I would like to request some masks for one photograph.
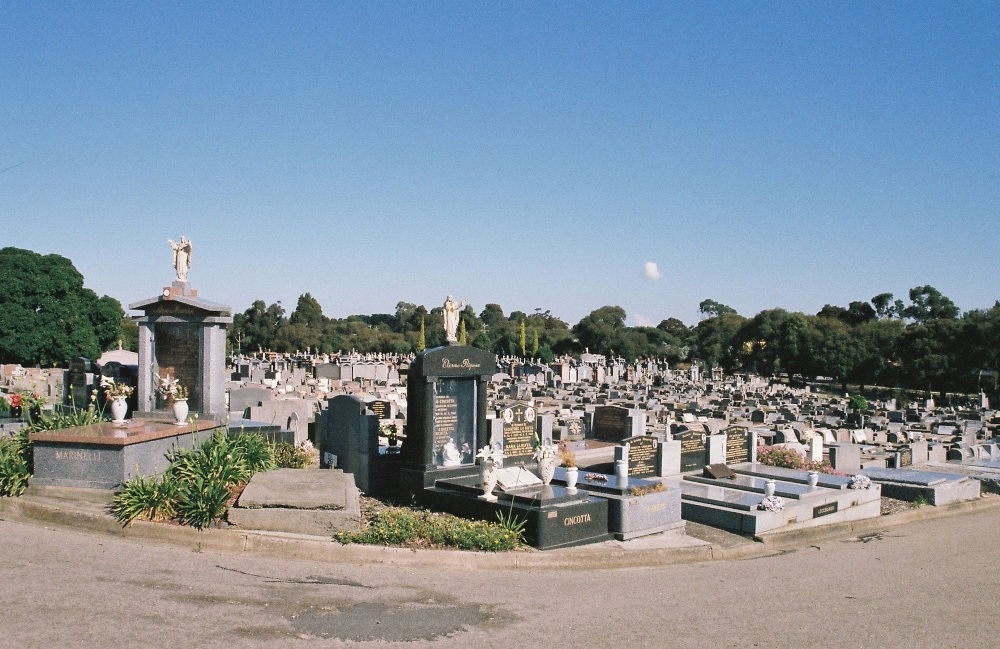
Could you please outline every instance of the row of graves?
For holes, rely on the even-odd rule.
[[[227,389],[229,414],[232,424],[263,433],[275,441],[292,443],[297,445],[318,440],[322,414],[337,396],[353,396],[359,401],[391,400],[405,403],[405,388],[403,384],[411,355],[379,354],[313,354],[309,353],[281,354],[263,352],[249,356],[238,356],[229,360]]]
[[[359,488],[369,493],[402,493],[433,509],[493,521],[499,513],[527,520],[526,536],[530,544],[545,549],[667,532],[682,533],[687,519],[752,535],[792,525],[801,527],[880,515],[880,488],[870,480],[767,467],[755,461],[761,431],[768,430],[733,411],[732,421],[701,414],[698,399],[704,396],[687,374],[656,389],[648,382],[577,386],[571,391],[530,380],[519,381],[498,370],[496,358],[470,347],[447,346],[419,354],[410,366],[407,387],[405,434],[398,451],[386,445],[385,424],[398,426],[403,409],[398,402],[344,395],[329,400],[319,431],[323,464],[353,472]],[[572,453],[579,469],[557,468],[551,480],[543,483],[536,448],[553,444]],[[483,463],[492,451],[505,456],[494,488],[484,489]],[[823,457],[822,439],[818,437],[811,451]],[[749,405],[739,404],[736,410],[749,416]]]

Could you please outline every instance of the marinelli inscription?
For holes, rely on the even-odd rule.
[[[77,461],[87,461],[100,462],[100,451],[94,450],[54,450],[54,459],[58,460]]]

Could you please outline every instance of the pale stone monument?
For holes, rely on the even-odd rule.
[[[177,278],[157,296],[131,304],[129,309],[142,311],[144,315],[133,317],[139,327],[138,364],[138,413],[149,413],[158,409],[156,376],[167,377],[183,386],[189,393],[188,402],[193,412],[221,419],[226,415],[225,396],[225,342],[227,325],[232,323],[231,307],[201,299],[187,280],[191,259],[191,242],[183,235],[178,243],[170,241]]]
[[[458,343],[457,332],[459,324],[459,315],[461,310],[465,305],[464,301],[457,304],[453,301],[451,295],[448,295],[443,306],[443,317],[447,343]]]
[[[182,235],[179,242],[168,241],[173,251],[173,263],[176,273],[176,281],[183,282],[187,282],[187,276],[190,269],[193,247],[191,241]]]

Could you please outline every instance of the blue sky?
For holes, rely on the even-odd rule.
[[[436,306],[450,293],[480,311],[489,301],[511,310],[547,309],[572,324],[601,305],[620,305],[633,325],[675,317],[695,324],[698,302],[710,297],[750,316],[772,306],[805,312],[932,284],[964,309],[990,307],[997,299],[1000,185],[1000,6],[995,3],[714,2],[409,2],[73,3],[1,2],[0,21],[0,244],[70,257],[93,290],[128,303],[154,296],[174,278],[167,241],[186,234],[195,244],[190,282],[206,298],[244,311],[254,299],[280,301],[290,313],[302,292],[316,297],[329,317],[394,311],[398,300]]]

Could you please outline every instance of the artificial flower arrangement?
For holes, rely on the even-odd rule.
[[[162,377],[157,374],[158,385],[157,390],[164,399],[172,400],[176,401],[188,398],[188,390],[180,384],[179,380],[168,375]]]
[[[117,382],[111,377],[101,376],[101,386],[107,399],[111,401],[118,399],[127,399],[133,392],[133,388],[123,383]]]
[[[550,444],[536,444],[533,456],[536,461],[540,461],[544,459],[556,459],[560,455],[558,446]]]
[[[488,445],[477,451],[476,458],[481,460],[484,462],[492,462],[493,466],[498,469],[502,467],[504,456],[503,451],[499,448],[494,448]]]

